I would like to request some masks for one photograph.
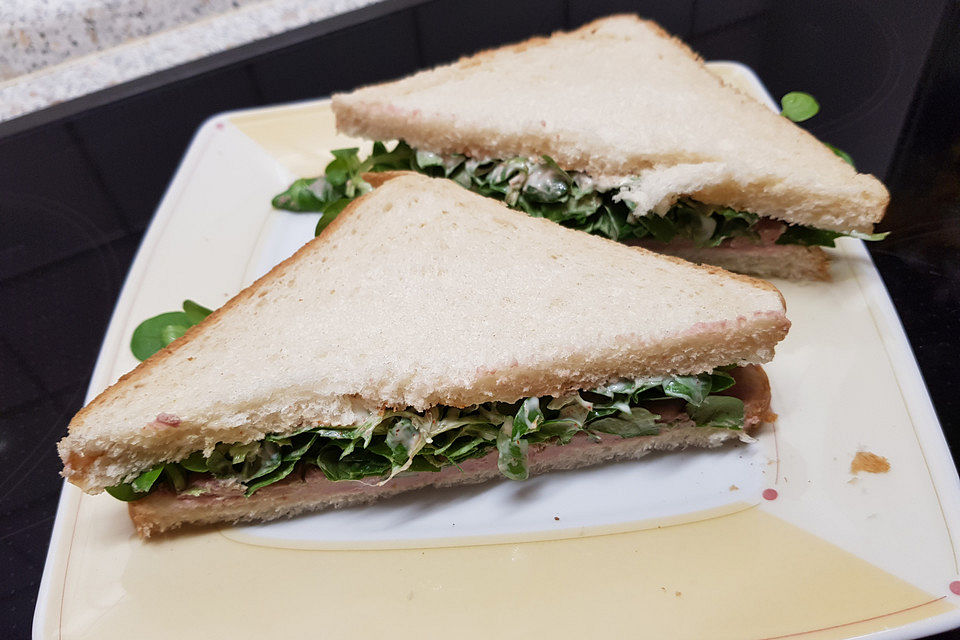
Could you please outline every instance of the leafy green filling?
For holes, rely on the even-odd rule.
[[[701,247],[716,247],[726,240],[743,236],[759,243],[757,227],[760,218],[757,214],[698,202],[689,198],[681,199],[663,215],[635,213],[633,202],[622,198],[621,188],[600,190],[586,174],[564,171],[547,155],[539,162],[519,157],[506,160],[479,161],[459,155],[444,156],[414,149],[402,140],[389,152],[383,143],[375,142],[371,156],[361,161],[356,148],[335,150],[323,176],[298,180],[271,201],[274,207],[296,212],[322,212],[315,233],[320,233],[351,200],[372,188],[362,177],[362,173],[399,170],[414,171],[434,177],[448,178],[481,195],[498,199],[533,216],[546,218],[565,226],[619,241],[646,238],[666,243],[676,239],[686,239]],[[843,234],[869,240],[881,240],[886,234],[847,234],[798,225],[787,225],[777,243],[834,246],[833,240]]]
[[[706,374],[623,381],[588,391],[575,392],[561,397],[530,397],[512,404],[491,402],[460,409],[442,406],[421,413],[409,410],[384,412],[355,427],[308,427],[291,434],[269,435],[257,442],[238,444],[218,443],[210,453],[196,452],[181,461],[160,464],[148,469],[129,482],[107,488],[109,494],[123,501],[140,499],[165,482],[175,491],[199,496],[205,489],[191,480],[190,473],[238,481],[248,497],[264,486],[276,483],[298,470],[301,474],[314,465],[331,481],[374,479],[383,484],[403,472],[434,472],[496,451],[499,471],[508,478],[522,481],[529,475],[527,453],[530,445],[540,443],[566,445],[580,432],[598,441],[603,433],[626,438],[659,434],[662,423],[656,410],[658,401],[681,401],[685,413],[697,426],[740,430],[744,424],[744,404],[734,396],[717,395],[735,385],[727,366]]]

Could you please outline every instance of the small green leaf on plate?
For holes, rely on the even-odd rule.
[[[294,181],[288,189],[272,199],[272,207],[297,212],[305,212],[320,211],[325,201],[319,194],[325,186],[329,190],[329,184],[324,178],[304,178]]]
[[[135,329],[131,339],[131,349],[135,357],[142,361],[148,358],[184,334],[189,327],[193,324],[185,312],[178,311],[160,314],[144,321]]]
[[[804,92],[795,91],[785,94],[781,99],[781,103],[782,109],[781,114],[794,122],[803,122],[815,116],[819,111],[819,105],[813,96]]]

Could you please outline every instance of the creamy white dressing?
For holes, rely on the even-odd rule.
[[[695,163],[650,168],[638,174],[591,174],[579,171],[564,171],[572,180],[576,189],[584,193],[590,192],[605,193],[615,191],[612,200],[627,203],[633,211],[629,216],[633,221],[642,216],[653,214],[664,215],[682,197],[711,184],[722,182],[726,177],[726,167],[720,163]],[[520,194],[526,192],[548,193],[555,189],[568,189],[557,168],[537,158],[517,156],[509,159],[482,157],[468,157],[465,162],[472,173],[479,165],[490,162],[497,162],[493,172],[519,171],[508,180],[509,188],[503,199],[510,206],[515,205]],[[463,160],[463,154],[442,154],[417,150],[418,157],[440,158],[444,166],[451,166]],[[677,184],[688,186],[684,189],[678,189]]]
[[[560,170],[552,166],[544,164],[536,164],[528,175],[522,190],[529,192],[534,192],[551,193],[560,198],[568,193],[569,188],[564,180]]]

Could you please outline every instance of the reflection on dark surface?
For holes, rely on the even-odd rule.
[[[955,459],[960,451],[960,379],[956,364],[960,358],[960,190],[960,22],[960,5],[955,4],[945,20],[934,46],[923,90],[918,96],[910,122],[901,142],[899,154],[890,171],[889,186],[893,197],[883,226],[893,232],[889,240],[871,247],[873,257],[882,274],[906,329]]]
[[[313,97],[405,74],[486,47],[582,23],[598,16],[627,9],[654,18],[685,39],[707,59],[737,59],[755,68],[776,97],[792,89],[816,94],[824,109],[809,125],[814,134],[850,152],[862,169],[888,177],[894,201],[881,229],[894,231],[889,240],[870,247],[907,329],[942,422],[955,451],[960,447],[960,377],[954,372],[960,355],[960,92],[960,4],[943,0],[903,3],[894,1],[840,0],[811,3],[767,3],[762,0],[677,0],[546,0],[540,2],[441,0],[419,2],[387,3],[121,87],[0,125],[0,539],[0,638],[27,638],[60,484],[55,444],[80,405],[117,294],[146,226],[194,131],[208,116],[225,110]]]

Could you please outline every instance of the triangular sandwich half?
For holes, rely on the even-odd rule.
[[[366,502],[417,487],[460,484],[635,457],[653,449],[717,445],[740,436],[769,416],[769,389],[761,369],[749,365],[769,361],[789,326],[780,292],[767,283],[596,238],[515,211],[447,181],[412,175],[394,179],[355,201],[324,232],[172,344],[123,377],[76,415],[59,447],[66,478],[92,494],[105,490],[127,501],[138,532],[144,536],[190,523],[271,519],[308,510]]]
[[[712,74],[694,52],[655,24],[632,16],[613,16],[575,30],[488,51],[409,77],[332,97],[339,131],[376,140],[402,140],[391,153],[381,146],[360,166],[359,158],[338,158],[338,168],[310,188],[322,200],[331,194],[338,199],[344,170],[410,169],[455,180],[481,194],[500,199],[514,207],[587,232],[759,276],[822,280],[829,276],[827,258],[820,245],[832,246],[837,235],[871,238],[873,227],[883,216],[890,196],[875,177],[860,173],[812,135]],[[279,197],[274,203],[289,207],[290,198]]]

